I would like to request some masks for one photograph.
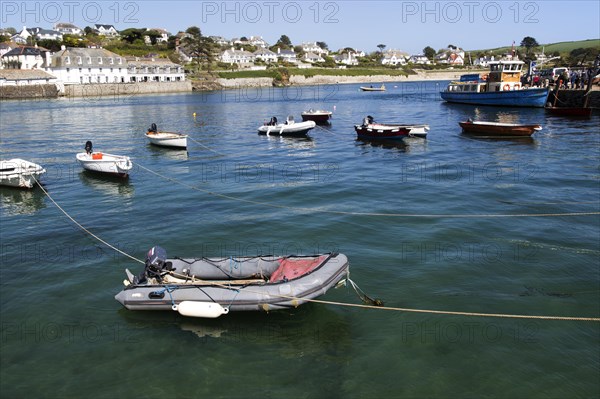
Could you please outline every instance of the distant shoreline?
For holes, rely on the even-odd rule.
[[[289,79],[289,83],[285,86],[300,86],[323,85],[346,84],[359,84],[364,83],[372,84],[394,82],[415,82],[459,79],[462,74],[467,72],[464,70],[442,71],[417,71],[417,73],[406,76],[378,75],[353,76],[333,75],[316,75],[311,77],[307,77],[300,75],[292,75]],[[193,87],[195,91],[211,91],[225,89],[256,88],[261,87],[274,87],[273,79],[269,77],[256,77],[254,78],[219,78],[212,82],[203,82],[193,81]],[[485,72],[484,70],[468,71],[471,72]]]

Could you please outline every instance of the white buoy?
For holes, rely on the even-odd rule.
[[[207,302],[189,301],[182,301],[180,304],[171,306],[173,310],[179,312],[181,315],[191,317],[216,318],[223,314],[227,314],[229,312],[229,308],[223,308],[220,304],[216,303]]]

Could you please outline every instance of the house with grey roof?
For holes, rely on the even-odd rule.
[[[295,63],[297,62],[297,58],[296,53],[292,50],[281,50],[278,46],[277,53],[277,57],[282,61],[290,63]]]
[[[221,53],[220,58],[221,62],[226,63],[233,64],[237,64],[240,66],[249,66],[254,62],[256,57],[253,53],[246,51],[242,50],[237,50],[233,48],[226,50]]]
[[[79,36],[83,34],[83,30],[72,23],[58,22],[53,27],[54,30],[64,35],[64,34],[68,34],[72,35]]]
[[[57,83],[57,78],[53,75],[47,72],[40,70],[26,70],[8,69],[0,70],[0,86],[21,86],[26,85],[49,84]]]
[[[34,46],[22,46],[22,45],[12,49],[4,54],[1,58],[2,67],[5,69],[36,69],[49,71],[50,65],[51,52],[45,48]]]
[[[113,25],[105,24],[95,24],[94,27],[95,32],[101,36],[114,37],[119,35],[118,31],[116,29]]]
[[[128,76],[127,61],[121,56],[102,48],[82,48],[70,47],[66,48],[63,46],[60,51],[56,52],[52,57],[51,66],[51,70],[54,75],[65,84],[111,83],[123,83],[128,82]]]
[[[127,59],[127,69],[130,82],[168,82],[185,81],[185,76],[184,71],[182,66],[171,61],[167,58],[145,58],[133,57]]]
[[[257,50],[253,53],[254,55],[256,60],[261,60],[268,63],[275,62],[277,62],[277,54],[270,50],[266,48],[262,48]]]
[[[408,53],[402,51],[396,50],[387,50],[383,55],[381,62],[382,65],[391,65],[395,66],[400,65],[406,65],[407,58],[409,58]]]

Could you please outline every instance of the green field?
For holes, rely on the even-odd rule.
[[[541,51],[543,47],[545,54],[549,54],[553,53],[557,51],[562,54],[568,54],[573,50],[579,48],[593,48],[600,49],[600,39],[590,39],[586,40],[574,41],[569,41],[547,44],[542,44],[536,48]],[[478,52],[489,52],[498,53],[507,52],[511,50],[511,46],[505,46],[507,47],[493,48],[495,49],[473,50],[468,50],[473,53]],[[517,48],[521,48],[518,45]]]

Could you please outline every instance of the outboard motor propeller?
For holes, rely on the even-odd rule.
[[[87,142],[86,140],[85,149],[87,154],[91,154],[93,151],[93,149],[92,142],[88,140]]]

